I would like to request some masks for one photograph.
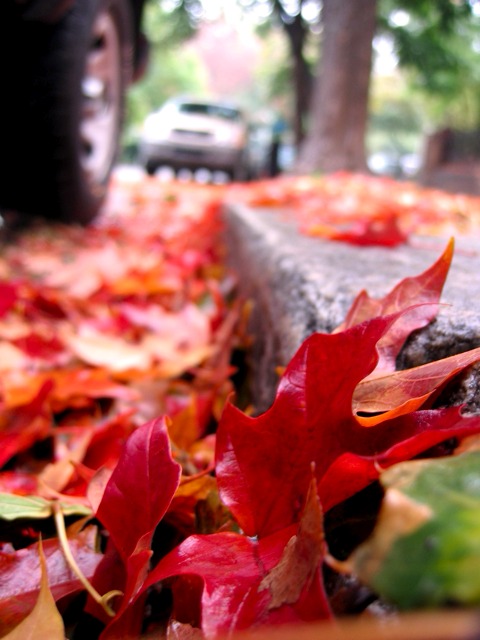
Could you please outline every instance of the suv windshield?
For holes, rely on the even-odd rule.
[[[240,119],[240,112],[236,109],[221,105],[194,103],[182,103],[178,105],[178,111],[181,113],[208,115],[208,116],[217,117],[228,120],[236,121]]]

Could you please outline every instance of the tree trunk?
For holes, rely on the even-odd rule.
[[[293,126],[296,145],[299,146],[303,139],[304,135],[304,122],[308,112],[310,100],[311,86],[311,74],[304,57],[305,42],[307,38],[307,31],[300,14],[290,21],[283,20],[283,26],[289,42],[293,65],[292,72],[292,76],[294,91],[294,121]]]
[[[323,0],[322,18],[323,24],[322,52],[313,90],[309,130],[300,151],[295,170],[300,173],[308,173],[316,171],[329,172],[340,170],[366,171],[365,136],[368,111],[368,98],[372,59],[372,42],[376,25],[376,0]]]

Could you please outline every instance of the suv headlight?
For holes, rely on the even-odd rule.
[[[170,125],[162,118],[161,118],[156,114],[152,114],[145,119],[142,131],[142,136],[145,141],[151,143],[156,143],[166,141],[170,137],[171,129]]]
[[[242,148],[245,144],[246,140],[246,136],[244,130],[238,128],[222,127],[216,130],[215,135],[216,142],[219,144],[236,148]]]

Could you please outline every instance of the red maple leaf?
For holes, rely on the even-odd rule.
[[[136,614],[135,599],[140,593],[147,574],[152,553],[151,544],[153,533],[169,506],[179,482],[181,465],[173,461],[164,417],[151,421],[134,431],[126,443],[119,460],[107,484],[96,513],[98,519],[108,531],[111,543],[105,557],[99,566],[93,583],[100,592],[104,593],[112,589],[122,589],[124,595],[116,617],[105,630],[103,637],[118,637],[116,629],[121,628],[125,634],[126,625],[131,624],[133,629],[138,629],[141,623],[141,611]],[[122,580],[124,584],[119,584],[116,580]]]
[[[379,360],[374,371],[395,371],[395,361],[405,341],[412,332],[425,326],[436,316],[442,291],[453,257],[454,243],[451,239],[443,253],[435,263],[419,275],[402,279],[387,295],[380,299],[371,298],[364,289],[358,294],[348,312],[345,320],[335,331],[339,332],[373,318],[396,313],[410,309],[408,313],[402,314],[377,345]]]
[[[2,317],[13,307],[16,302],[18,297],[17,286],[12,283],[4,281],[0,281],[0,317]]]
[[[380,352],[386,371],[393,366],[394,358],[410,331],[426,324],[434,315],[436,304],[408,307],[412,302],[437,303],[451,259],[451,244],[444,255],[430,269],[416,278],[406,279],[382,300],[377,301],[364,297],[350,315],[348,328],[335,334],[315,334],[306,340],[289,363],[282,378],[272,407],[262,415],[251,418],[227,402],[217,433],[216,474],[221,497],[236,518],[243,534],[219,533],[208,536],[192,536],[162,560],[149,576],[146,585],[174,576],[197,575],[205,582],[202,600],[202,628],[208,637],[259,624],[326,618],[330,613],[320,573],[325,553],[321,531],[321,514],[315,540],[322,540],[322,548],[314,546],[306,553],[319,581],[294,577],[291,565],[285,574],[285,557],[302,537],[306,518],[312,507],[312,494],[318,495],[325,511],[346,499],[378,478],[380,468],[408,459],[453,436],[462,437],[480,431],[480,417],[463,417],[458,408],[418,411],[377,419],[372,426],[364,427],[353,410],[355,389],[377,366]],[[262,586],[274,575],[278,577],[291,598],[277,597],[271,589],[266,595]],[[444,376],[457,372],[461,363],[444,363]],[[183,611],[181,588],[175,587],[176,608]],[[363,313],[367,318],[356,325],[352,320]],[[381,315],[372,318],[377,308]]]
[[[462,418],[457,407],[442,411],[420,411],[389,420],[367,428],[359,423],[352,410],[353,393],[358,383],[374,369],[377,359],[376,345],[398,316],[394,315],[372,319],[338,334],[315,334],[305,341],[289,363],[281,380],[274,403],[268,411],[257,417],[246,416],[230,403],[226,406],[217,434],[217,476],[222,499],[232,512],[247,535],[266,536],[298,520],[309,483],[311,462],[315,464],[322,505],[325,511],[378,477],[378,467],[409,458],[450,437],[461,436],[480,430],[480,417]],[[336,474],[344,453],[363,461],[361,474],[350,464],[341,469],[345,477],[342,492],[328,481],[329,467],[336,463]],[[369,467],[369,478],[366,482],[364,463]]]
[[[360,246],[379,246],[394,247],[405,243],[408,238],[408,234],[402,230],[399,224],[399,216],[396,211],[386,210],[376,217],[363,219],[358,219],[352,222],[344,229],[341,223],[336,226],[332,224],[315,223],[305,227],[304,232],[309,235],[325,237],[330,240],[341,241]]]
[[[250,538],[238,533],[228,532],[206,535],[193,535],[162,559],[148,577],[145,588],[172,576],[199,575],[204,583],[202,598],[202,628],[207,638],[260,625],[272,625],[331,618],[331,613],[323,583],[322,564],[327,550],[323,535],[323,517],[314,480],[310,486],[298,526],[289,526],[262,539]],[[182,584],[176,590],[175,609],[186,608],[186,603],[182,603]],[[192,609],[191,590],[186,595]]]

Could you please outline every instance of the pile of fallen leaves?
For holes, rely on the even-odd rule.
[[[259,181],[253,188],[249,185],[235,185],[226,196],[234,202],[244,202],[256,207],[276,207],[296,223],[300,232],[309,235],[361,245],[373,245],[394,246],[407,242],[412,234],[452,236],[480,234],[480,198],[458,193],[454,194],[435,189],[424,188],[413,182],[400,182],[393,179],[368,175],[347,173],[338,173],[326,176],[282,177],[275,180]]]
[[[85,580],[101,581],[111,574],[103,568],[106,539],[115,540],[115,527],[131,538],[116,543],[128,559],[142,536],[144,567],[137,565],[136,573],[147,570],[149,537],[170,504],[170,519],[178,521],[178,536],[193,530],[195,502],[207,496],[215,482],[208,473],[213,467],[214,445],[211,435],[227,395],[232,391],[230,357],[235,345],[240,310],[233,294],[235,281],[224,269],[221,248],[220,191],[186,185],[163,187],[152,182],[136,187],[118,185],[101,224],[85,229],[55,225],[36,225],[3,248],[0,264],[0,354],[1,385],[0,508],[2,548],[0,559],[0,630],[2,635],[28,613],[36,600],[40,576],[38,540],[42,536],[51,593],[68,609],[72,595],[83,590],[85,582],[65,555],[67,544],[61,537],[62,521],[67,518],[68,547]],[[119,460],[124,460],[123,480],[129,493],[119,492],[126,508],[102,506],[101,528],[92,522],[104,490]],[[140,426],[152,419],[162,435],[142,438]],[[138,440],[138,450],[125,462],[124,445],[131,436],[130,447]],[[118,563],[118,587],[127,592],[123,565]],[[188,481],[177,487],[181,468]],[[162,496],[164,507],[159,507],[155,493]],[[176,491],[175,506],[171,505],[171,491]],[[146,474],[141,488],[138,473]]]
[[[211,637],[256,626],[324,620],[365,610],[373,603],[401,608],[479,603],[480,586],[476,569],[480,471],[474,437],[480,432],[480,416],[462,414],[461,407],[440,408],[435,401],[453,377],[480,358],[479,349],[405,371],[395,371],[395,359],[411,333],[433,320],[453,253],[452,243],[425,273],[405,279],[380,301],[360,293],[341,327],[331,334],[314,334],[303,343],[283,373],[272,408],[255,418],[234,405],[231,353],[243,341],[243,319],[233,277],[224,268],[220,237],[223,188],[159,183],[150,179],[141,183],[116,185],[105,217],[89,230],[45,225],[27,232],[4,250],[0,263],[1,470],[0,475],[0,632],[11,638],[72,638]],[[416,553],[412,566],[403,559]],[[252,187],[252,200],[258,196],[258,185]]]

